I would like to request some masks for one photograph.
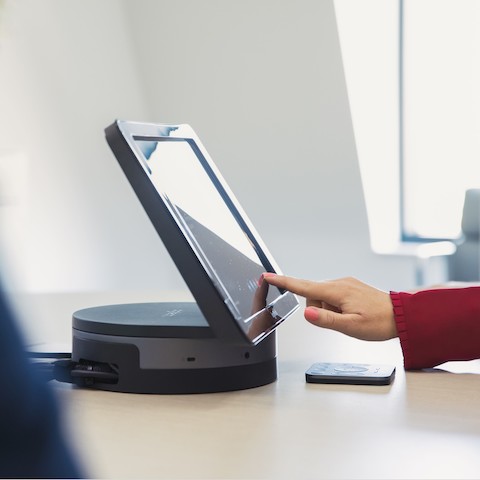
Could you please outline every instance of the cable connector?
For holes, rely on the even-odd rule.
[[[81,361],[70,368],[69,373],[73,383],[84,386],[92,386],[96,383],[113,384],[118,383],[118,368],[112,364],[92,362],[88,361]],[[64,368],[66,367],[59,366],[59,368]],[[58,364],[60,361],[55,363]]]
[[[118,368],[116,365],[104,363],[83,360],[76,362],[69,359],[61,359],[53,362],[49,361],[36,361],[32,363],[45,381],[56,380],[63,383],[71,383],[80,386],[92,386],[97,383],[110,384],[117,384],[119,379]]]

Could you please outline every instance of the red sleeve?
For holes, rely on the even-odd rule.
[[[403,352],[405,369],[417,369],[433,367],[447,361],[470,360],[480,358],[480,287],[426,290],[414,294],[390,292],[398,334]]]

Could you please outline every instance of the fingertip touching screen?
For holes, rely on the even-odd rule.
[[[195,298],[206,319],[216,334],[230,341],[240,341],[257,344],[298,308],[298,302],[294,295],[270,286],[263,280],[262,272],[278,272],[278,268],[215,165],[191,127],[187,125],[160,125],[118,121],[106,129],[107,140],[151,220]]]

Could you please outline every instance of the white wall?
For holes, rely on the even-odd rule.
[[[59,0],[19,0],[7,2],[0,60],[0,153],[22,152],[29,164],[26,235],[25,245],[9,253],[22,263],[21,280],[31,290],[180,288],[183,284],[104,141],[103,128],[116,118],[148,121],[189,123],[194,127],[283,270],[289,274],[320,279],[354,274],[383,288],[406,288],[413,283],[413,265],[405,259],[380,257],[371,253],[366,215],[332,2],[328,0],[243,0],[239,2],[216,0],[119,0],[87,1]]]

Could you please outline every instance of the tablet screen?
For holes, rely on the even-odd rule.
[[[237,219],[233,216],[209,171],[208,166],[202,159],[194,141],[189,139],[174,139],[142,140],[134,138],[144,156],[149,170],[151,180],[157,190],[162,193],[172,213],[196,252],[205,269],[210,275],[217,287],[224,293],[226,303],[237,320],[248,320],[252,314],[252,307],[262,274],[267,268],[251,240],[246,236]],[[279,294],[278,289],[271,289],[267,295],[266,304],[272,302]]]
[[[188,125],[172,126],[118,121],[107,128],[107,139],[132,186],[194,296],[207,321],[219,337],[235,341],[258,343],[280,323],[298,308],[298,302],[294,295],[270,286],[262,279],[262,272],[278,272],[273,260],[198,138]]]

